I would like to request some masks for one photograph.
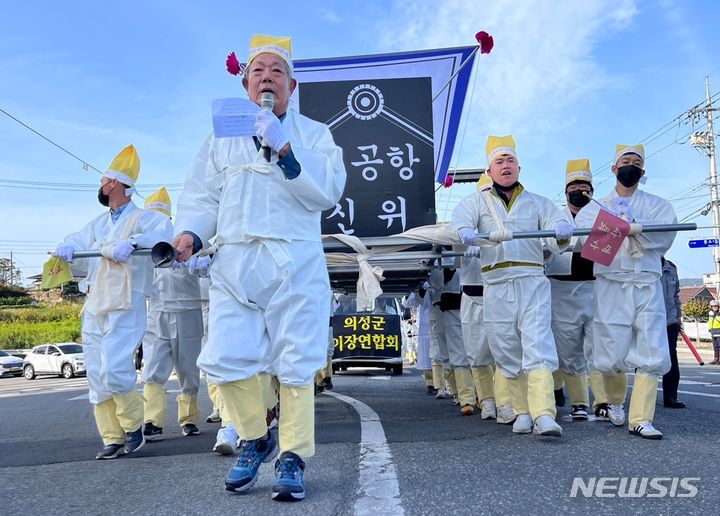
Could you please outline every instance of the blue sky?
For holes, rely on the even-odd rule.
[[[490,55],[478,56],[452,165],[462,167],[484,167],[484,147],[487,134],[514,134],[522,167],[521,180],[529,189],[560,202],[566,159],[589,157],[596,176],[596,192],[604,196],[612,186],[607,165],[617,143],[635,143],[664,128],[646,147],[648,182],[644,189],[671,199],[680,219],[699,211],[709,200],[708,160],[686,142],[691,130],[704,130],[703,123],[666,125],[705,96],[704,75],[710,75],[712,93],[720,91],[717,24],[720,3],[709,0],[522,1],[502,0],[325,1],[254,3],[223,1],[208,3],[181,1],[40,2],[6,2],[3,8],[4,29],[0,34],[0,106],[102,171],[122,147],[133,142],[142,158],[141,186],[182,183],[188,165],[211,128],[210,103],[215,98],[242,95],[241,81],[225,72],[224,57],[233,49],[242,60],[253,32],[293,36],[293,56],[299,59],[472,45],[476,31],[485,30],[494,36],[495,48]],[[0,258],[12,251],[25,276],[38,273],[46,256],[41,252],[100,212],[95,191],[99,175],[0,113]],[[679,267],[680,277],[695,277],[714,269],[710,250],[688,250],[687,238],[711,236],[711,228],[678,235],[669,256]],[[438,210],[443,217],[471,189],[457,186],[439,193]],[[7,180],[76,184],[63,190],[9,187]],[[713,218],[697,214],[691,221],[709,227]],[[170,189],[175,202],[180,191],[177,185]]]

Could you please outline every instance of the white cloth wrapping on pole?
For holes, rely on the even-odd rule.
[[[359,238],[350,235],[336,234],[327,236],[336,239],[352,248],[358,254],[354,256],[348,253],[326,253],[326,265],[331,265],[352,264],[357,263],[359,267],[359,273],[357,285],[357,294],[356,305],[358,311],[368,311],[372,309],[375,299],[382,294],[382,289],[379,283],[384,279],[382,268],[375,266],[371,266],[367,259],[372,254]]]
[[[321,211],[334,207],[343,192],[346,176],[341,150],[334,142],[327,126],[289,110],[282,123],[302,172],[289,181],[276,163],[267,164],[251,137],[208,138],[191,165],[179,203],[175,226],[178,231],[191,231],[201,238],[206,248],[213,235],[219,247],[213,262],[207,342],[197,362],[211,381],[218,384],[246,379],[260,372],[271,372],[286,386],[304,386],[312,383],[316,371],[326,365],[329,311],[329,280],[321,242],[320,221]],[[254,168],[262,168],[268,173],[259,173]]]

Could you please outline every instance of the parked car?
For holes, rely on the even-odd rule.
[[[0,350],[0,376],[21,376],[23,372],[23,360],[4,351]]]
[[[27,380],[32,380],[38,375],[58,375],[67,379],[72,378],[77,375],[85,375],[86,373],[82,346],[75,343],[62,343],[60,344],[41,345],[33,348],[24,359],[23,368],[23,374]]]

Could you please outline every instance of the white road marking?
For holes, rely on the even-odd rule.
[[[391,377],[389,376],[371,376],[368,378],[375,380],[390,380]]]
[[[361,432],[358,497],[354,507],[354,514],[364,516],[376,516],[380,514],[390,514],[403,515],[404,511],[401,501],[397,476],[391,453],[378,414],[367,405],[360,401],[350,397],[325,390],[324,394],[334,397],[352,406],[360,416],[361,426]]]

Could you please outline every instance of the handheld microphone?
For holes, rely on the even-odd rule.
[[[274,107],[274,96],[272,92],[263,92],[261,96],[261,108],[266,109],[272,111]],[[261,145],[263,151],[263,155],[267,163],[271,161],[271,154],[272,150],[266,143],[263,138]]]

